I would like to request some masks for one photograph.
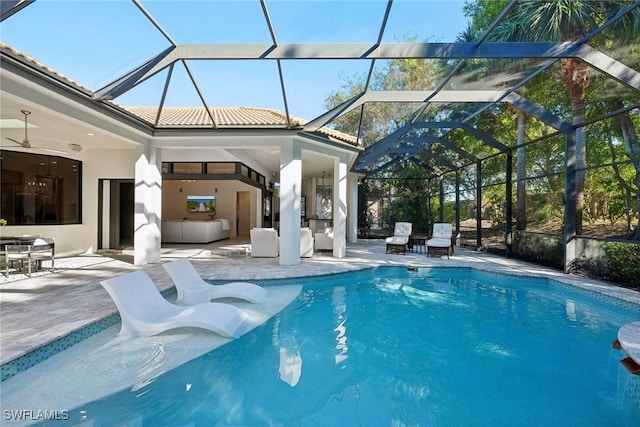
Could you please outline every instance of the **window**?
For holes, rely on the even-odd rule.
[[[207,163],[207,174],[236,174],[236,163]]]
[[[319,219],[332,219],[332,186],[326,185],[320,185],[316,187],[316,214]]]
[[[1,200],[0,217],[6,220],[9,225],[74,224],[81,223],[81,175],[82,162],[61,157],[2,150],[0,158],[1,168]]]
[[[202,163],[173,163],[173,174],[203,174],[203,167]]]
[[[332,219],[333,213],[333,207],[332,203],[333,193],[333,189],[331,183],[331,174],[326,174],[323,170],[322,175],[316,188],[316,214],[318,219]]]
[[[187,179],[210,180],[240,180],[251,185],[259,184],[264,187],[266,182],[265,177],[256,171],[239,162],[162,162],[162,169],[163,179]],[[188,177],[184,175],[192,175]]]

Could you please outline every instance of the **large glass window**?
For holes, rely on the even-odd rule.
[[[173,174],[203,174],[203,167],[202,163],[173,163]]]
[[[332,186],[326,185],[318,185],[316,188],[316,214],[319,219],[332,219]]]
[[[184,175],[194,175],[194,178],[202,180],[231,180],[231,179],[247,181],[243,179],[245,177],[258,184],[265,186],[266,180],[263,175],[241,163],[237,162],[162,162],[162,169],[163,179],[185,179]],[[220,175],[229,175],[228,178]],[[176,178],[174,175],[180,175]]]
[[[321,178],[316,186],[316,214],[318,219],[332,219],[333,213],[332,198],[333,200],[333,189],[331,183],[331,174],[326,174],[323,170]]]
[[[236,163],[207,163],[207,174],[236,174]]]
[[[74,224],[81,223],[81,168],[83,164],[79,161],[55,156],[0,150],[1,176],[1,198],[0,217],[6,220],[8,225],[51,224]]]

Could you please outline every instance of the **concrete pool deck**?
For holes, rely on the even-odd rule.
[[[130,258],[125,250],[123,254],[117,253],[100,255],[92,254],[57,259],[55,273],[42,272],[31,278],[13,276],[0,278],[0,364],[4,364],[117,312],[114,304],[99,282],[104,279],[142,268],[147,271],[161,291],[171,289],[174,285],[160,264],[137,267],[126,261]],[[298,266],[280,266],[278,258],[251,258],[248,254],[248,242],[227,240],[207,245],[164,245],[162,249],[162,262],[185,257],[190,258],[201,275],[207,279],[226,281],[272,279],[311,276],[349,271],[379,266],[436,266],[473,267],[485,270],[548,277],[640,304],[640,293],[604,282],[567,274],[537,265],[485,253],[457,248],[452,258],[428,257],[423,253],[386,254],[384,240],[363,241],[347,244],[347,256],[339,260],[325,253],[317,253],[311,258],[303,258]]]

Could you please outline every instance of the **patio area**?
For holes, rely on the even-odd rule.
[[[142,268],[127,262],[131,255],[125,251],[117,253],[90,254],[56,260],[56,272],[39,272],[29,279],[14,275],[0,278],[0,302],[2,309],[0,315],[2,351],[0,363],[4,364],[113,315],[116,311],[115,305],[100,284],[100,280]],[[318,252],[311,258],[304,259],[296,267],[280,266],[277,258],[253,258],[248,255],[248,243],[243,241],[225,241],[203,246],[185,245],[168,245],[162,248],[162,262],[184,257],[190,258],[201,275],[208,279],[224,281],[274,279],[328,274],[387,265],[414,266],[441,266],[472,267],[486,270],[549,277],[624,299],[640,303],[640,295],[636,292],[603,282],[566,274],[539,266],[485,253],[456,248],[452,258],[428,257],[424,253],[386,254],[384,240],[363,240],[347,245],[347,257],[340,259]],[[170,290],[174,285],[159,263],[144,267],[161,291]]]

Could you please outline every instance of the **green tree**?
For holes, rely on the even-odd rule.
[[[373,215],[369,207],[369,197],[370,195],[369,182],[365,180],[359,183],[358,192],[358,229],[360,237],[369,237],[372,225],[373,225]]]
[[[548,1],[524,0],[517,4],[513,13],[498,26],[492,34],[492,39],[506,41],[575,41],[600,25],[607,19],[630,3],[625,1],[603,1],[559,0]],[[575,126],[585,121],[586,113],[585,93],[590,83],[590,66],[576,58],[566,58],[561,60],[562,69],[561,78],[568,91],[572,113],[572,121]],[[640,12],[637,8],[614,23],[612,33],[616,37],[607,37],[598,47],[603,50],[623,49],[628,48],[630,42],[636,43],[640,27]],[[576,230],[579,235],[582,231],[586,161],[586,127],[579,127],[575,133],[576,155]],[[627,153],[634,163],[636,171],[637,202],[640,206],[640,147],[633,122],[628,114],[618,114],[617,119],[620,132],[627,146]],[[615,110],[623,106],[623,100],[613,95],[609,101],[611,109]],[[640,223],[633,238],[640,239]],[[478,2],[475,8],[480,8],[484,2]]]
[[[343,83],[340,89],[330,94],[325,101],[325,109],[331,109],[366,90],[428,90],[435,86],[441,73],[441,61],[422,59],[397,59],[386,61],[380,61],[381,66],[373,74],[367,88],[367,75],[342,76]],[[401,103],[366,103],[360,110],[351,112],[335,120],[331,125],[335,129],[359,136],[362,145],[366,147],[378,141],[403,126],[416,110],[418,106]],[[416,182],[421,182],[429,172],[420,170],[415,164],[399,161],[376,175],[384,177],[406,177],[411,179],[405,180],[381,180],[369,179],[369,192],[376,194],[391,194],[387,185],[399,185],[393,192],[407,198],[408,203],[400,202],[387,206],[392,211],[385,214],[385,220],[394,220],[387,214],[423,214],[424,208],[419,206],[425,199],[426,190],[413,188]],[[378,164],[383,164],[391,158],[383,157],[378,160]],[[415,37],[407,37],[405,41],[415,41]],[[414,184],[408,183],[414,180]]]

